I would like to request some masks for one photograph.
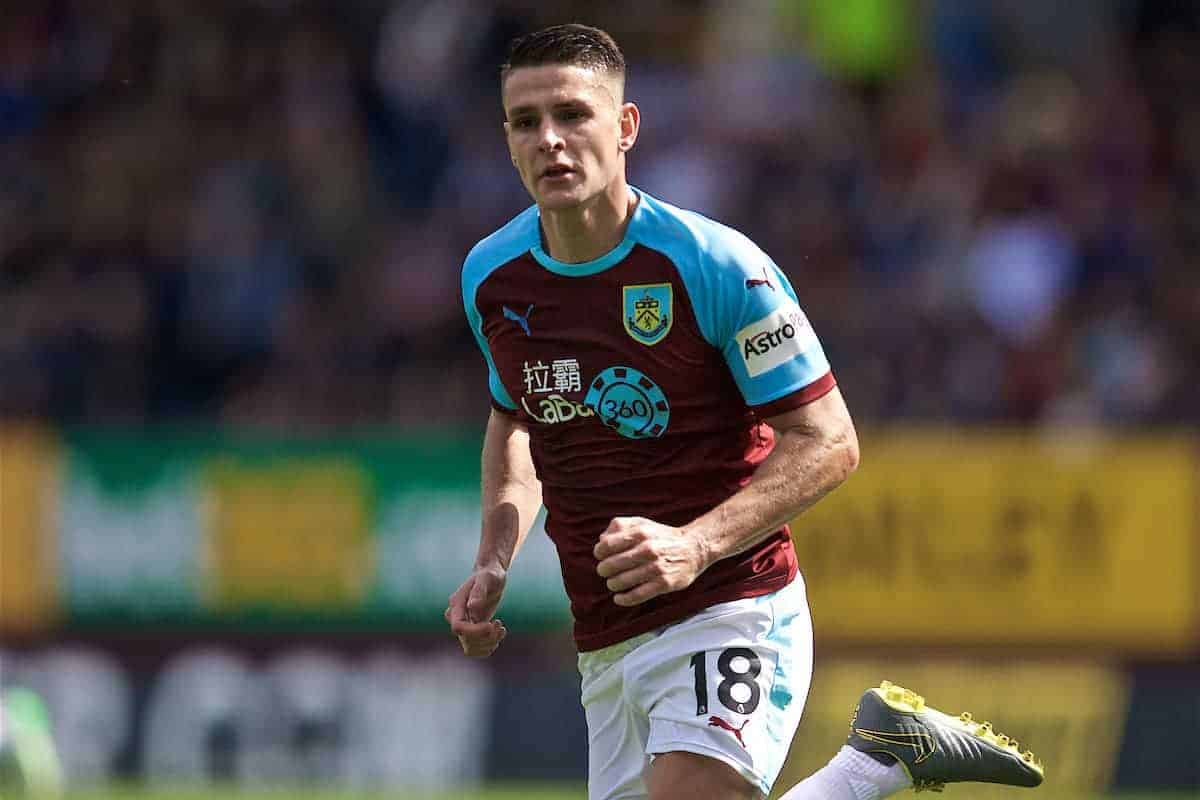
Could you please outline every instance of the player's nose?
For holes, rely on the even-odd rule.
[[[539,149],[545,152],[554,152],[563,149],[565,142],[563,138],[556,129],[552,121],[547,121],[542,124],[539,133]]]

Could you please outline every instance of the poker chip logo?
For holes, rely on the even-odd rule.
[[[669,405],[663,390],[651,379],[634,368],[620,366],[604,369],[590,384],[584,402],[593,409],[605,424],[628,438],[653,438],[661,436],[667,427],[669,418]]]

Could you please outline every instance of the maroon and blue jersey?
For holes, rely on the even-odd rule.
[[[633,607],[619,607],[596,568],[593,547],[614,516],[639,516],[679,527],[709,511],[743,487],[774,446],[774,434],[764,419],[811,402],[834,388],[830,366],[790,284],[771,259],[745,236],[725,226],[640,192],[622,243],[605,256],[582,264],[554,260],[543,246],[536,205],[475,246],[464,263],[463,290],[466,314],[487,362],[492,406],[528,427],[532,461],[543,488],[547,531],[557,549],[575,622],[575,640],[581,651],[598,649],[677,620],[712,604],[770,593],[783,587],[796,575],[797,563],[786,526],[749,550],[712,564],[691,586]]]

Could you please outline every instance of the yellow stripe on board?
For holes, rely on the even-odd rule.
[[[55,503],[56,476],[60,457],[56,438],[40,428],[10,426],[0,429],[0,631],[11,633],[31,633],[48,627],[58,616],[54,525],[49,522]]]
[[[373,576],[373,545],[368,528],[368,488],[366,478],[355,463],[332,458],[261,465],[244,464],[231,459],[215,462],[208,470],[210,497],[211,564],[208,593],[211,606],[220,609],[248,607],[331,610],[356,609],[362,604]]]

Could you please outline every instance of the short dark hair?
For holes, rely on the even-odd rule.
[[[572,23],[552,26],[515,38],[510,43],[506,62],[501,67],[501,87],[510,71],[516,68],[547,65],[570,65],[607,72],[624,78],[626,71],[625,59],[618,45],[610,34],[598,28],[581,24]]]

